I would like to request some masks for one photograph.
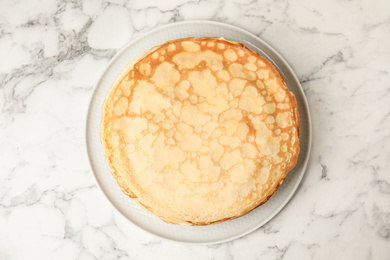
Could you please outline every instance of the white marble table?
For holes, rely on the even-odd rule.
[[[224,1],[220,0],[204,1],[113,0],[109,2],[89,0],[82,2],[43,0],[17,1],[5,0],[0,3],[0,259],[311,259],[390,259],[390,14],[390,1]],[[162,240],[143,231],[130,223],[114,210],[96,186],[87,159],[84,141],[84,128],[87,105],[94,85],[114,54],[130,40],[157,26],[178,21],[195,19],[221,21],[244,28],[264,39],[283,55],[296,72],[306,93],[312,114],[313,130],[312,154],[305,176],[295,195],[285,208],[266,225],[249,235],[231,242],[209,246],[193,246]]]

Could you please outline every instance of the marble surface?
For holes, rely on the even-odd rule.
[[[0,259],[312,259],[390,259],[390,37],[390,2],[385,0],[339,1],[236,1],[218,0],[204,1],[112,0],[107,2],[91,0],[81,2],[44,0],[19,1],[2,0],[0,6]],[[129,41],[158,26],[178,21],[195,19],[220,21],[246,29],[265,40],[283,55],[295,71],[305,91],[312,112],[313,140],[311,157],[305,176],[295,195],[285,208],[266,225],[247,236],[227,243],[208,246],[193,246],[162,240],[139,229],[115,211],[95,184],[86,156],[84,131],[87,107],[94,85],[112,57]]]

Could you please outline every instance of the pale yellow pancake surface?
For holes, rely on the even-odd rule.
[[[267,60],[240,44],[219,38],[188,38],[168,42],[152,49],[126,66],[111,88],[104,103],[101,127],[101,140],[113,175],[124,192],[143,207],[169,223],[192,225],[205,225],[219,222],[241,216],[268,200],[283,181],[288,171],[295,166],[299,152],[299,115],[294,95],[288,90],[281,75]]]

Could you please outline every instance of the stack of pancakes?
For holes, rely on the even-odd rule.
[[[209,225],[242,216],[268,200],[282,183],[288,173],[296,164],[299,152],[299,116],[295,97],[287,88],[282,77],[270,62],[241,44],[220,38],[205,37],[174,40],[153,48],[126,66],[112,86],[105,100],[101,124],[101,141],[112,173],[124,193],[134,199],[137,204],[169,223],[188,225]]]

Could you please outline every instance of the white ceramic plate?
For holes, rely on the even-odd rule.
[[[118,53],[112,60],[96,85],[91,99],[87,117],[86,130],[86,137],[87,149],[91,167],[98,185],[111,203],[124,217],[142,229],[162,238],[186,243],[199,244],[209,244],[225,242],[245,235],[262,226],[278,213],[286,204],[295,192],[304,174],[310,152],[311,134],[310,116],[307,102],[304,93],[296,76],[288,64],[275,50],[262,40],[249,32],[233,26],[221,23],[206,21],[190,21],[171,24],[158,28],[147,33],[131,42]],[[301,126],[300,146],[301,150],[297,164],[294,169],[290,172],[282,185],[268,202],[249,213],[239,218],[210,226],[183,226],[168,224],[137,206],[131,199],[124,195],[111,174],[106,160],[103,154],[103,148],[100,142],[100,132],[101,109],[106,95],[111,85],[121,71],[129,62],[154,46],[162,44],[169,40],[188,37],[205,37],[203,36],[219,37],[243,43],[269,60],[283,75],[288,87],[296,96],[300,114]]]

